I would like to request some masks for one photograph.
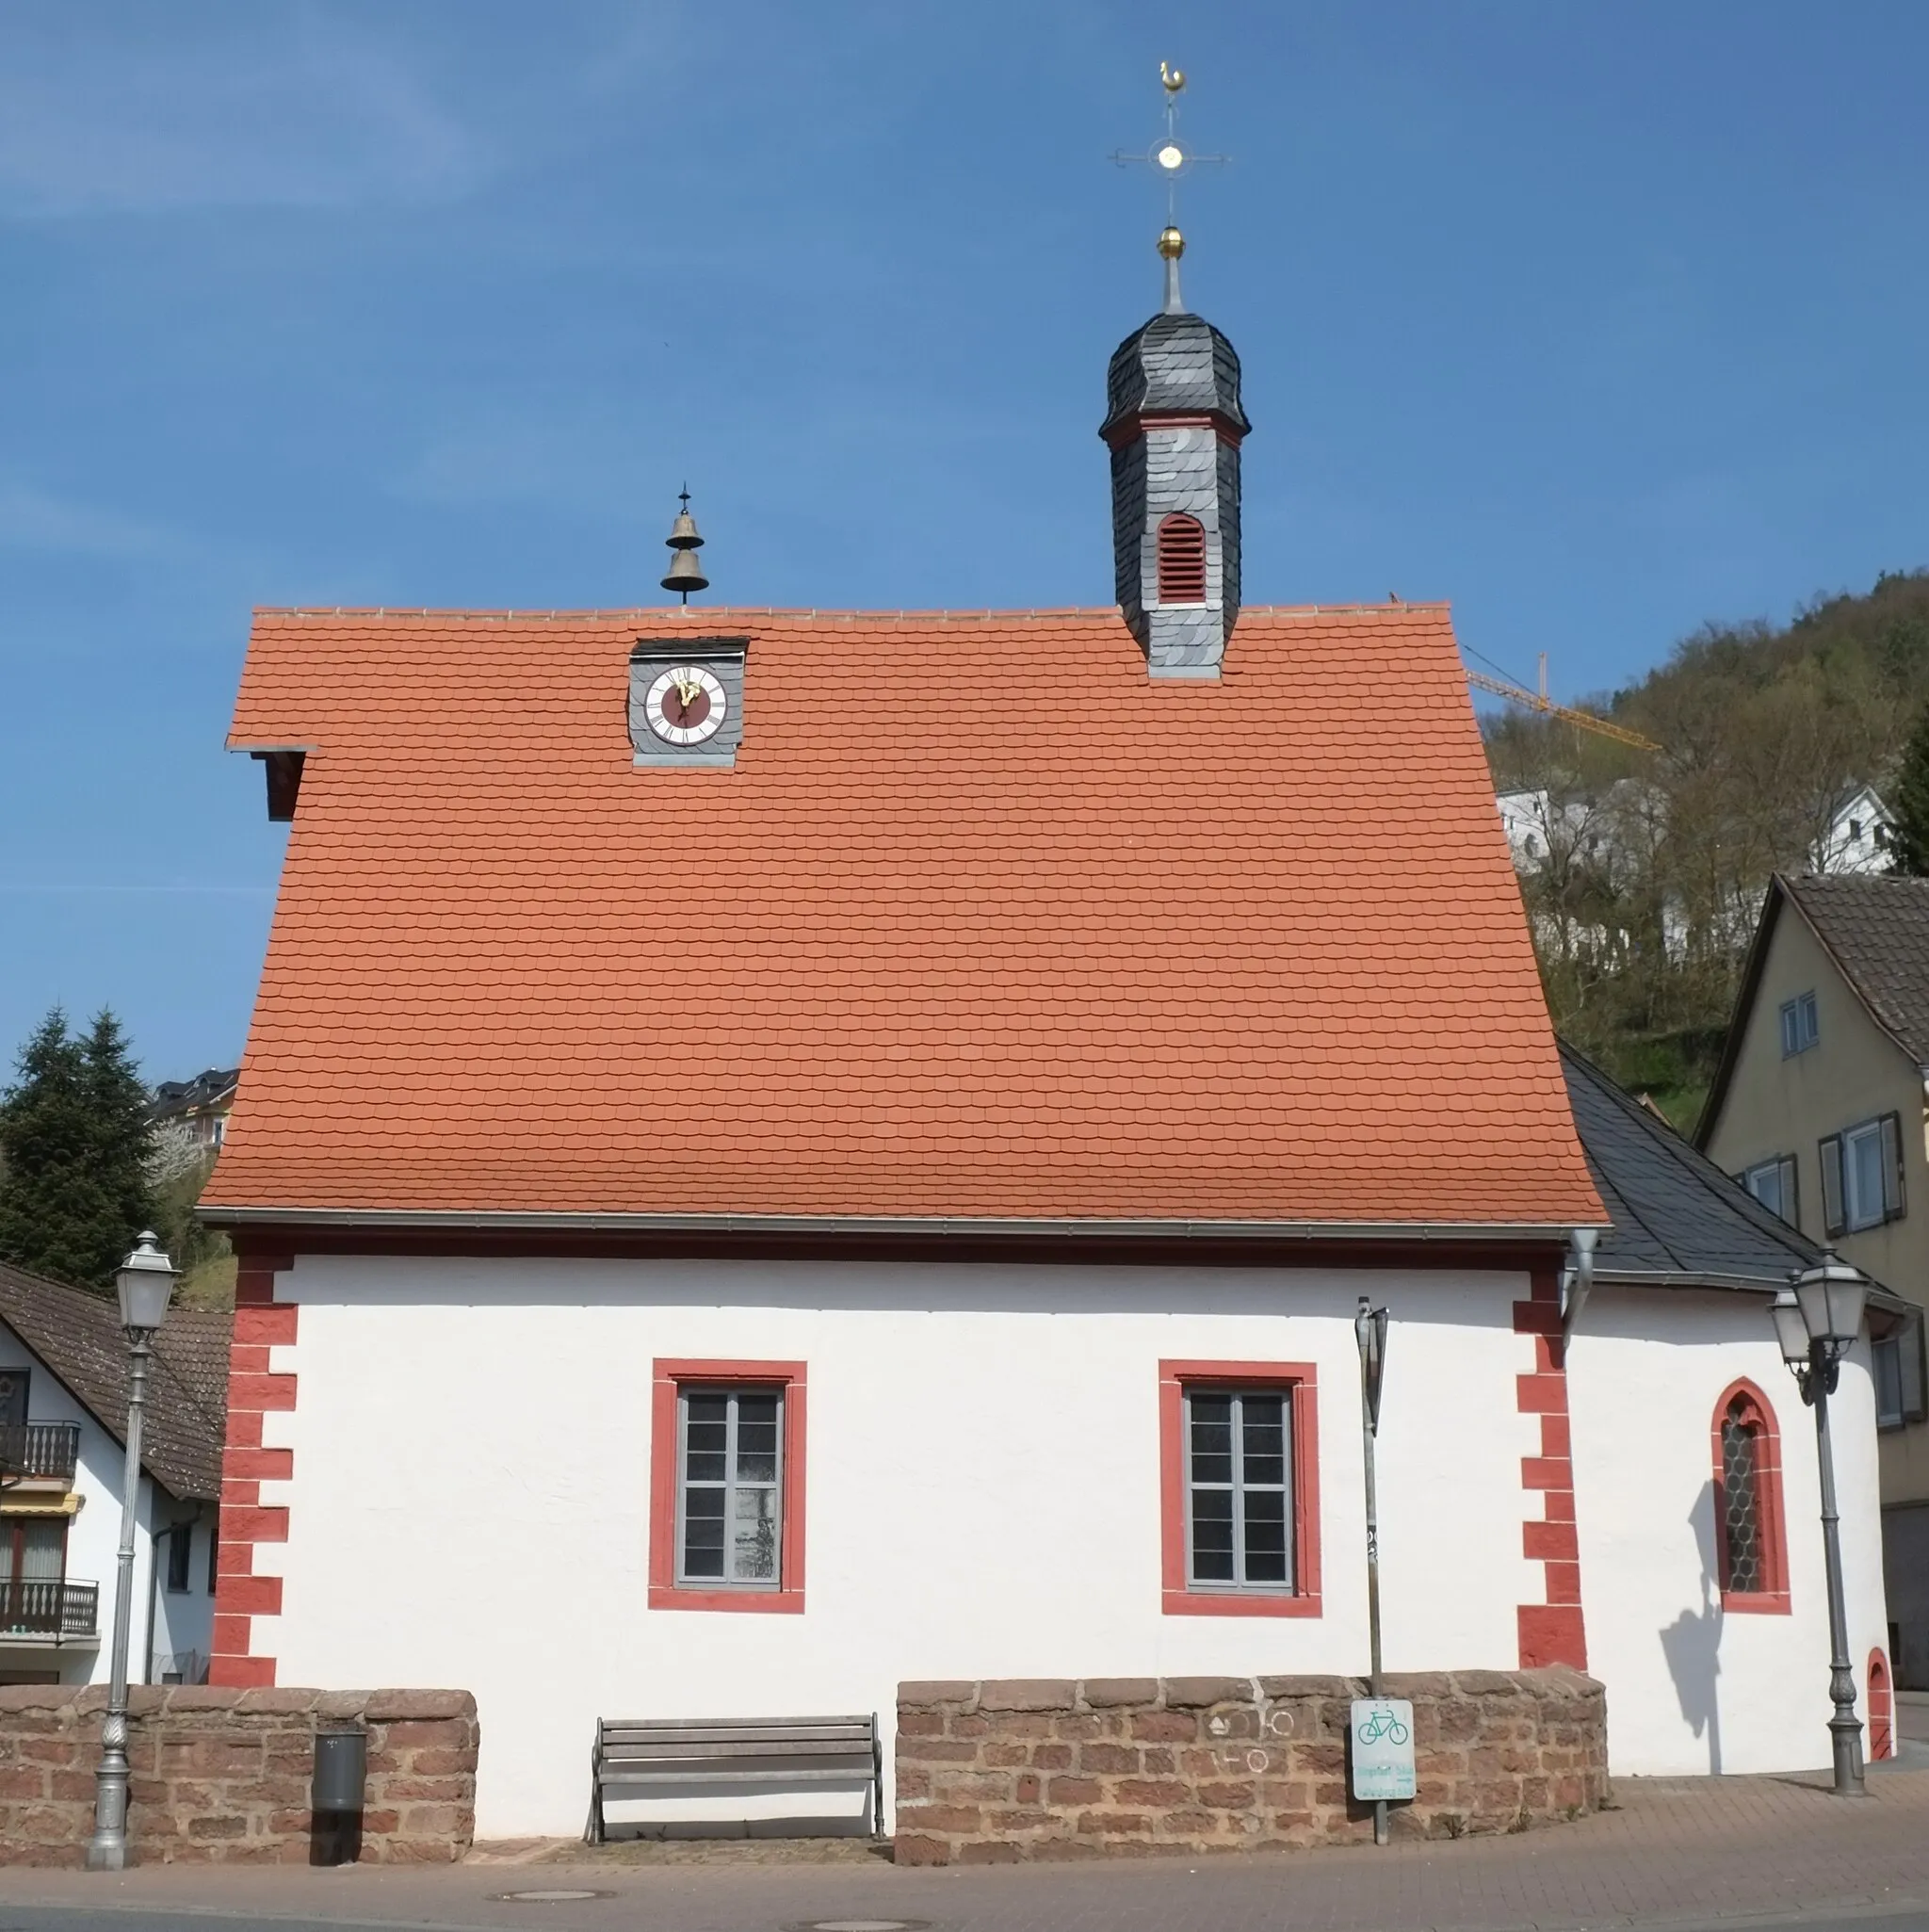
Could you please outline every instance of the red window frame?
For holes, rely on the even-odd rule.
[[[1866,1671],[1867,1708],[1869,1713],[1870,1760],[1879,1762],[1895,1757],[1894,1698],[1891,1679],[1885,1652],[1878,1647],[1870,1651]]]
[[[1787,1562],[1779,1432],[1775,1411],[1766,1394],[1749,1379],[1740,1377],[1723,1391],[1714,1408],[1711,1428],[1713,1523],[1723,1611],[1743,1614],[1787,1615],[1792,1611]],[[1738,1591],[1729,1587],[1725,1523],[1726,1480],[1722,1436],[1723,1421],[1739,1397],[1752,1407],[1760,1425],[1757,1462],[1764,1587],[1755,1591]]]
[[[801,1362],[671,1358],[653,1362],[649,1548],[647,1601],[650,1609],[800,1615],[804,1611],[806,1365]],[[782,1518],[778,1589],[711,1589],[678,1583],[676,1576],[676,1547],[679,1395],[684,1385],[779,1388],[783,1392]]]
[[[1165,1615],[1293,1617],[1321,1616],[1321,1540],[1317,1370],[1311,1363],[1174,1359],[1159,1362],[1159,1424],[1162,1611]],[[1186,1534],[1184,1393],[1188,1387],[1286,1391],[1290,1395],[1293,1467],[1294,1591],[1218,1591],[1189,1586]]]

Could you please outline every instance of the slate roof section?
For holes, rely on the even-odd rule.
[[[1882,875],[1818,875],[1779,878],[1778,883],[1806,918],[1875,1018],[1921,1065],[1929,1067],[1929,879]]]
[[[1240,363],[1227,337],[1201,317],[1189,313],[1157,315],[1120,343],[1110,358],[1108,373],[1108,413],[1099,433],[1108,439],[1115,430],[1145,414],[1198,414],[1218,415],[1242,435],[1252,428],[1242,409]]]
[[[1560,1048],[1566,1088],[1590,1171],[1613,1225],[1597,1242],[1596,1280],[1665,1286],[1778,1288],[1819,1257],[1821,1250],[1746,1192],[1566,1042]]]
[[[663,609],[596,613],[258,612],[230,744],[310,751],[230,1133],[201,1211],[835,1218],[1563,1228],[1601,1219],[1572,1125],[1513,871],[1445,607],[1246,609],[1219,683],[1154,683],[1117,609],[926,614]],[[743,739],[734,771],[636,770],[623,709],[632,643],[688,627],[748,637]],[[1342,847],[1318,830],[1366,768],[1376,796]]]
[[[232,1317],[230,1311],[175,1307],[155,1339],[143,1431],[143,1466],[176,1501],[219,1501],[226,1416],[226,1372]],[[0,1263],[0,1320],[54,1372],[117,1443],[124,1445],[127,1399],[127,1350],[115,1300],[55,1282]]]

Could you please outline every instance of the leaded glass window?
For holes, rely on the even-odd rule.
[[[691,1388],[680,1392],[678,1581],[689,1583],[774,1589],[780,1584],[783,1392],[770,1388]]]
[[[1293,1587],[1293,1531],[1291,1502],[1290,1395],[1283,1390],[1218,1390],[1196,1388],[1186,1390],[1186,1475],[1189,1583],[1199,1587],[1289,1591]]]
[[[1725,1413],[1721,1425],[1723,1478],[1722,1518],[1726,1570],[1724,1588],[1739,1594],[1759,1593],[1766,1589],[1762,1486],[1761,1453],[1763,1431],[1760,1418],[1745,1397],[1737,1397]]]

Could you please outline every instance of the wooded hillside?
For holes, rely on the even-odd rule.
[[[1650,1092],[1679,1128],[1692,1129],[1719,1051],[1763,885],[1772,869],[1802,871],[1840,802],[1863,782],[1888,795],[1906,736],[1929,699],[1929,570],[1883,576],[1868,594],[1818,600],[1783,627],[1763,621],[1702,626],[1636,686],[1581,705],[1660,743],[1661,753],[1645,753],[1532,713],[1495,712],[1483,725],[1497,789],[1547,791],[1552,837],[1522,885],[1555,1025],[1632,1090]]]

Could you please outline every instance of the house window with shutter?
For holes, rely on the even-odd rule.
[[[1775,1157],[1747,1169],[1739,1177],[1744,1188],[1760,1203],[1791,1226],[1799,1226],[1799,1204],[1796,1163],[1792,1154]]]
[[[1158,574],[1159,600],[1161,605],[1204,604],[1207,597],[1206,533],[1200,520],[1181,512],[1165,516],[1158,528]]]
[[[1783,1523],[1778,1435],[1773,1410],[1764,1395],[1754,1384],[1740,1380],[1724,1392],[1717,1404],[1712,1428],[1713,1502],[1723,1608],[1731,1613],[1787,1614],[1791,1607]]]
[[[1923,1320],[1920,1310],[1910,1311],[1894,1333],[1873,1339],[1872,1349],[1878,1428],[1894,1429],[1929,1418],[1929,1402],[1925,1402]]]
[[[1819,1144],[1825,1233],[1831,1237],[1872,1227],[1902,1217],[1905,1210],[1900,1115],[1892,1112],[1823,1139]]]

